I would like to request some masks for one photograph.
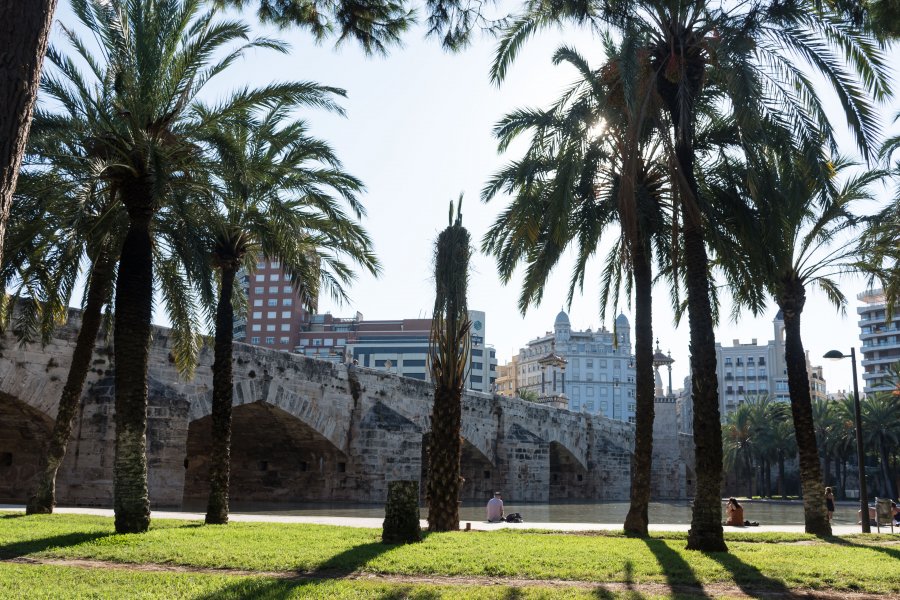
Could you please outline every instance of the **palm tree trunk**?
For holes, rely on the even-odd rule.
[[[25,1],[9,1],[0,3],[0,87],[0,260],[5,236],[5,228],[22,159],[25,153],[25,148],[39,85],[41,67],[48,45],[49,35],[57,0],[29,0]]]
[[[715,341],[710,300],[708,261],[699,215],[693,214],[693,208],[683,209],[684,267],[686,271],[690,338],[690,352],[696,475],[696,490],[687,548],[704,551],[727,551],[722,524],[721,485],[723,454],[716,367]],[[687,180],[689,189],[695,199],[700,197],[693,171],[693,150],[682,140],[676,143],[679,169]]]
[[[228,523],[229,503],[230,450],[231,438],[233,390],[232,371],[233,315],[232,299],[236,265],[232,263],[226,263],[222,268],[221,290],[217,307],[214,349],[212,415],[212,436],[211,461],[209,474],[210,488],[206,518],[206,524],[224,524]]]
[[[152,302],[153,296],[152,241],[150,232],[151,204],[148,193],[140,189],[138,206],[128,205],[130,220],[129,228],[123,244],[116,286],[114,329],[115,375],[115,413],[116,435],[114,467],[114,493],[115,527],[117,533],[145,532],[149,528],[150,510],[147,484],[146,435],[148,392],[148,366],[151,335]]]
[[[29,499],[26,509],[26,514],[51,514],[55,505],[55,481],[58,469],[65,455],[75,416],[90,366],[97,335],[102,321],[102,307],[107,298],[113,275],[113,260],[102,254],[95,262],[91,274],[86,301],[67,379],[60,397],[57,415],[44,458],[39,481],[34,492]]]
[[[805,532],[820,536],[831,535],[831,527],[828,521],[824,499],[824,487],[818,453],[805,355],[801,337],[800,321],[805,299],[805,292],[800,282],[785,282],[785,291],[777,300],[782,311],[785,325],[785,360],[787,368],[789,393],[799,455],[801,488],[804,504]]]
[[[779,477],[779,492],[782,499],[784,500],[788,497],[786,496],[785,473],[785,459],[783,454],[780,454],[778,459]]]
[[[648,536],[648,507],[650,499],[655,391],[655,383],[653,373],[652,322],[652,271],[648,254],[642,240],[638,239],[632,244],[633,252],[632,260],[635,291],[635,361],[636,393],[635,446],[631,477],[630,507],[624,523],[624,531],[628,534],[644,537]]]
[[[454,531],[459,529],[460,468],[461,444],[460,432],[461,424],[461,391],[437,385],[435,391],[429,454],[429,470],[427,483],[428,515],[429,531]]]

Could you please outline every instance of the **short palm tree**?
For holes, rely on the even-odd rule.
[[[806,531],[818,535],[830,535],[830,529],[823,501],[824,487],[814,424],[807,368],[800,327],[808,287],[815,286],[823,291],[836,308],[843,309],[847,301],[836,283],[836,277],[853,269],[856,259],[856,249],[841,242],[841,237],[852,231],[858,223],[849,208],[853,202],[870,198],[869,187],[884,175],[877,170],[850,177],[840,186],[835,182],[854,165],[839,159],[831,163],[815,156],[813,162],[827,163],[826,167],[810,164],[809,156],[781,148],[746,149],[746,170],[742,174],[749,204],[746,212],[734,207],[735,244],[729,252],[732,260],[724,266],[738,304],[759,312],[765,304],[764,293],[770,294],[780,309],[785,322],[785,356],[792,413],[799,453]],[[830,167],[830,177],[822,181],[818,174]],[[719,199],[724,206],[728,199]]]
[[[114,335],[116,402],[116,452],[114,464],[114,502],[117,532],[142,532],[149,526],[146,452],[147,380],[153,296],[154,252],[164,250],[154,243],[155,215],[191,211],[199,198],[210,198],[209,161],[200,141],[223,121],[256,107],[284,101],[332,107],[331,90],[310,84],[287,83],[237,91],[215,106],[207,107],[197,98],[208,82],[222,73],[250,47],[263,47],[284,51],[284,46],[270,40],[248,41],[248,27],[240,22],[217,19],[215,9],[207,9],[201,0],[73,0],[72,8],[81,25],[97,39],[101,47],[96,53],[74,30],[64,30],[76,54],[89,68],[85,75],[70,58],[52,48],[46,56],[54,69],[44,85],[47,95],[72,112],[77,111],[97,116],[86,124],[60,115],[57,126],[71,128],[97,163],[90,182],[102,181],[128,214],[129,225],[121,248],[115,290]],[[183,275],[201,270],[195,262],[184,273],[174,261],[156,275],[161,279],[184,284]],[[190,285],[183,285],[185,310],[191,310]]]
[[[891,498],[897,498],[896,480],[891,465],[890,455],[900,446],[900,417],[897,410],[897,400],[889,393],[880,393],[866,397],[861,406],[863,423],[864,442],[865,446],[876,451],[881,472],[884,494]]]
[[[533,140],[524,157],[501,170],[486,187],[482,198],[487,202],[502,191],[514,194],[512,205],[501,214],[483,239],[483,249],[496,257],[502,280],[509,281],[520,262],[526,263],[526,275],[519,301],[520,311],[540,302],[548,278],[568,245],[576,245],[577,259],[570,278],[569,301],[583,285],[586,267],[609,228],[618,225],[621,232],[605,263],[600,313],[605,314],[608,302],[615,308],[622,285],[635,295],[636,443],[632,469],[631,504],[624,529],[633,535],[647,536],[648,529],[655,389],[652,368],[652,307],[653,257],[666,257],[670,227],[666,227],[667,183],[666,170],[656,159],[647,121],[632,118],[641,111],[642,94],[652,82],[648,64],[629,73],[624,55],[609,39],[605,42],[607,61],[600,69],[594,69],[572,48],[557,49],[553,61],[574,66],[580,76],[548,110],[519,110],[506,117],[495,129],[503,150],[519,135],[531,131]]]
[[[468,270],[471,252],[470,235],[461,222],[461,197],[454,217],[454,204],[450,202],[450,224],[437,237],[435,253],[435,275],[436,295],[429,344],[429,369],[435,389],[429,440],[427,489],[428,519],[429,531],[453,531],[459,528],[459,515],[461,436],[461,400],[469,359],[471,322],[468,315],[467,300]]]
[[[327,143],[307,135],[305,122],[288,120],[291,105],[279,104],[257,115],[246,115],[220,128],[208,141],[215,150],[217,165],[217,213],[210,219],[213,224],[209,231],[213,263],[219,275],[220,288],[215,317],[212,416],[213,423],[210,474],[210,490],[206,523],[227,523],[232,397],[232,361],[234,281],[239,268],[251,270],[259,256],[277,260],[309,307],[316,301],[322,284],[340,301],[347,298],[343,285],[353,280],[355,274],[345,258],[377,276],[379,270],[369,237],[357,221],[365,214],[357,195],[363,187],[360,181],[343,171],[341,163]],[[349,217],[340,206],[340,200],[347,201],[353,214]]]

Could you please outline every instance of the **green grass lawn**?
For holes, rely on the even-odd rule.
[[[225,526],[204,526],[194,522],[155,520],[148,534],[116,535],[110,518],[74,515],[26,516],[0,513],[0,558],[75,558],[131,563],[154,563],[261,571],[292,571],[329,578],[349,573],[465,577],[507,577],[601,582],[735,585],[740,589],[763,588],[778,592],[794,587],[883,593],[900,593],[900,535],[863,538],[859,536],[821,541],[805,535],[765,534],[726,534],[731,552],[706,554],[685,551],[684,534],[660,534],[646,541],[614,535],[590,535],[504,530],[492,532],[460,532],[428,535],[423,543],[406,546],[385,546],[380,543],[380,530],[296,524],[235,523]],[[504,589],[445,586],[402,586],[343,580],[305,582],[187,573],[154,573],[8,564],[0,564],[0,598],[17,597],[15,584],[41,597],[41,589],[24,583],[49,573],[65,589],[70,578],[73,589],[147,589],[146,598],[164,597],[153,590],[177,590],[168,597],[258,597],[267,598],[324,597],[430,598],[435,597],[489,598],[530,598],[549,593],[541,588]],[[588,592],[571,590],[572,598]],[[261,586],[259,595],[246,587]],[[562,597],[558,589],[550,597]]]

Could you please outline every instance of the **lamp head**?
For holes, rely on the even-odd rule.
[[[840,351],[836,350],[832,350],[823,355],[823,359],[824,358],[832,360],[838,360],[848,357]]]

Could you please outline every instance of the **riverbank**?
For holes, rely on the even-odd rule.
[[[203,526],[200,522],[156,517],[148,534],[115,535],[110,517],[64,513],[37,517],[9,511],[0,514],[0,598],[251,598],[450,598],[676,598],[816,597],[823,598],[900,597],[900,535],[835,537],[823,541],[803,534],[771,532],[725,534],[731,552],[709,554],[686,551],[684,532],[655,532],[646,540],[627,538],[615,531],[564,533],[514,529],[426,534],[422,543],[405,546],[386,546],[380,543],[380,529],[287,522],[234,522],[226,526]]]

